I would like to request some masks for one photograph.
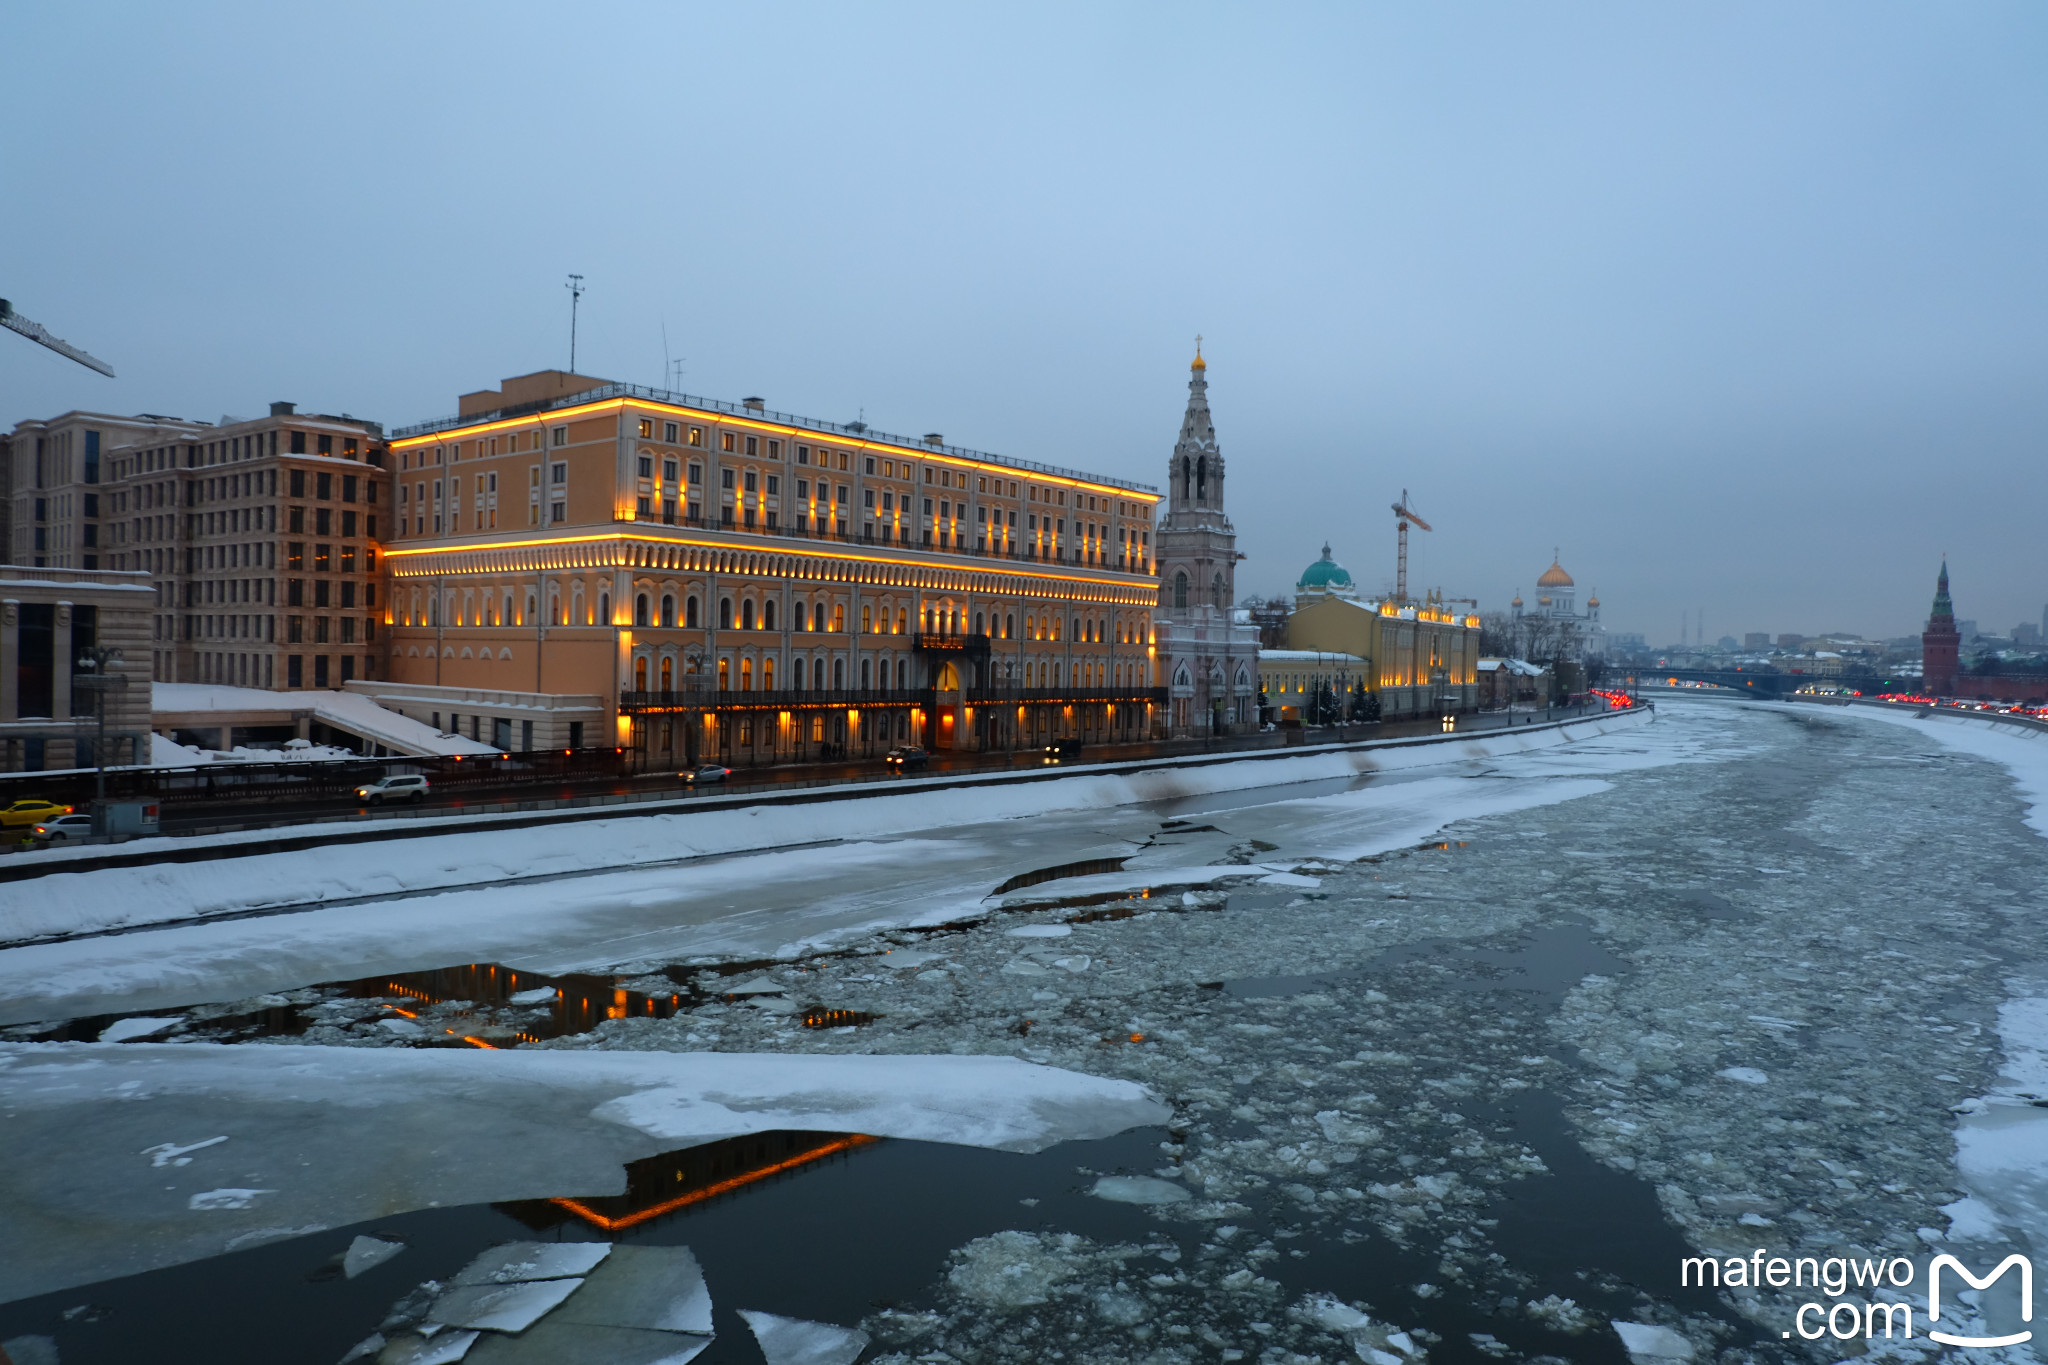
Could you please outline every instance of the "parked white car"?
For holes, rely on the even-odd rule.
[[[76,813],[57,816],[53,819],[36,824],[32,831],[32,838],[49,843],[90,836],[92,832],[93,818],[90,814]]]
[[[354,789],[357,799],[367,805],[375,805],[397,801],[423,802],[429,790],[429,781],[424,775],[390,775]]]

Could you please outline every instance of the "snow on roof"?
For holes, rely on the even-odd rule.
[[[1493,672],[1505,667],[1513,676],[1540,677],[1546,671],[1543,667],[1518,659],[1482,658],[1477,663],[1478,670],[1484,672]]]
[[[322,722],[411,755],[485,754],[499,752],[493,746],[455,736],[445,736],[426,724],[385,709],[370,698],[353,693],[321,690],[283,692],[222,685],[154,682],[152,712],[185,715],[209,712],[271,711],[285,713],[309,710]]]

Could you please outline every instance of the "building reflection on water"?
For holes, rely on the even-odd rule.
[[[626,1165],[627,1189],[623,1195],[588,1198],[558,1198],[501,1203],[497,1208],[538,1230],[548,1230],[575,1220],[610,1233],[634,1227],[831,1159],[840,1158],[883,1141],[871,1135],[796,1131],[772,1131],[716,1141],[647,1158]]]

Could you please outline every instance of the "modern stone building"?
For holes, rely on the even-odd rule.
[[[33,771],[148,762],[150,721],[149,628],[152,593],[146,574],[30,566],[0,566],[0,771]],[[107,658],[104,673],[115,685],[95,689],[89,681],[100,674],[95,647],[119,651],[119,658]]]
[[[937,432],[915,440],[771,411],[757,398],[736,405],[547,370],[460,398],[458,415],[392,433],[395,526],[384,551],[389,575],[390,681],[401,686],[491,693],[510,714],[514,698],[603,697],[604,727],[585,742],[630,745],[652,763],[790,761],[919,741],[935,748],[1020,747],[1059,737],[1138,738],[1151,731],[1156,704],[1150,617],[1158,595],[1153,542],[1153,488],[951,446]]]
[[[149,414],[125,416],[74,410],[50,419],[17,423],[9,443],[10,561],[33,567],[57,567],[93,570],[112,566],[107,559],[112,511],[104,479],[109,452],[121,446],[192,440],[208,429],[208,424]]]
[[[267,417],[216,426],[153,432],[142,440],[108,450],[101,458],[97,539],[102,560],[112,568],[147,571],[157,592],[149,645],[152,674],[159,681],[221,683],[268,689],[325,688],[382,675],[379,540],[389,528],[389,488],[380,426],[345,416],[298,414],[292,403],[272,403]]]
[[[1159,586],[1156,615],[1160,675],[1169,692],[1166,734],[1177,737],[1248,732],[1255,728],[1259,633],[1248,612],[1235,609],[1236,534],[1225,510],[1225,467],[1207,401],[1206,364],[1198,349],[1191,366],[1188,401],[1181,431],[1169,461],[1167,509],[1156,530]]]

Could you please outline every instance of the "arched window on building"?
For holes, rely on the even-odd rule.
[[[814,605],[813,623],[811,629],[816,632],[824,632],[826,624],[826,606],[822,600]]]
[[[685,615],[687,627],[694,629],[700,626],[698,599],[692,594],[685,600]]]
[[[610,596],[608,590],[600,594],[600,602],[598,623],[609,626],[613,623]]]
[[[1196,463],[1196,488],[1195,495],[1197,503],[1205,503],[1207,478],[1206,455],[1198,459]]]
[[[719,630],[730,630],[732,626],[733,615],[731,598],[721,598],[719,613]]]
[[[861,662],[860,683],[862,690],[872,690],[872,677],[873,659],[864,657]]]
[[[672,628],[676,625],[675,597],[671,594],[664,594],[661,600],[660,624],[665,628]]]
[[[1177,571],[1174,578],[1173,601],[1174,608],[1185,609],[1188,605],[1188,575],[1183,571]]]
[[[977,611],[974,615],[974,621],[973,632],[977,635],[981,635],[986,633],[984,625],[984,613]]]
[[[845,660],[842,658],[833,660],[833,686],[835,690],[845,690]]]
[[[767,631],[773,631],[777,628],[775,622],[776,610],[776,604],[773,598],[762,603],[762,630]]]
[[[660,661],[659,671],[660,681],[660,689],[664,692],[672,692],[674,688],[674,660],[672,656],[664,656]]]
[[[822,656],[814,660],[814,689],[821,691],[825,690],[827,662]]]
[[[649,600],[646,593],[636,595],[634,624],[639,627],[646,627],[650,625],[649,612]]]
[[[648,673],[647,660],[643,655],[635,659],[634,674],[634,690],[643,692],[647,690]]]
[[[1214,576],[1212,582],[1212,597],[1213,605],[1220,609],[1226,608],[1224,580],[1219,571]]]
[[[741,610],[741,629],[749,631],[753,630],[755,625],[755,603],[751,600],[747,600],[742,603]]]

